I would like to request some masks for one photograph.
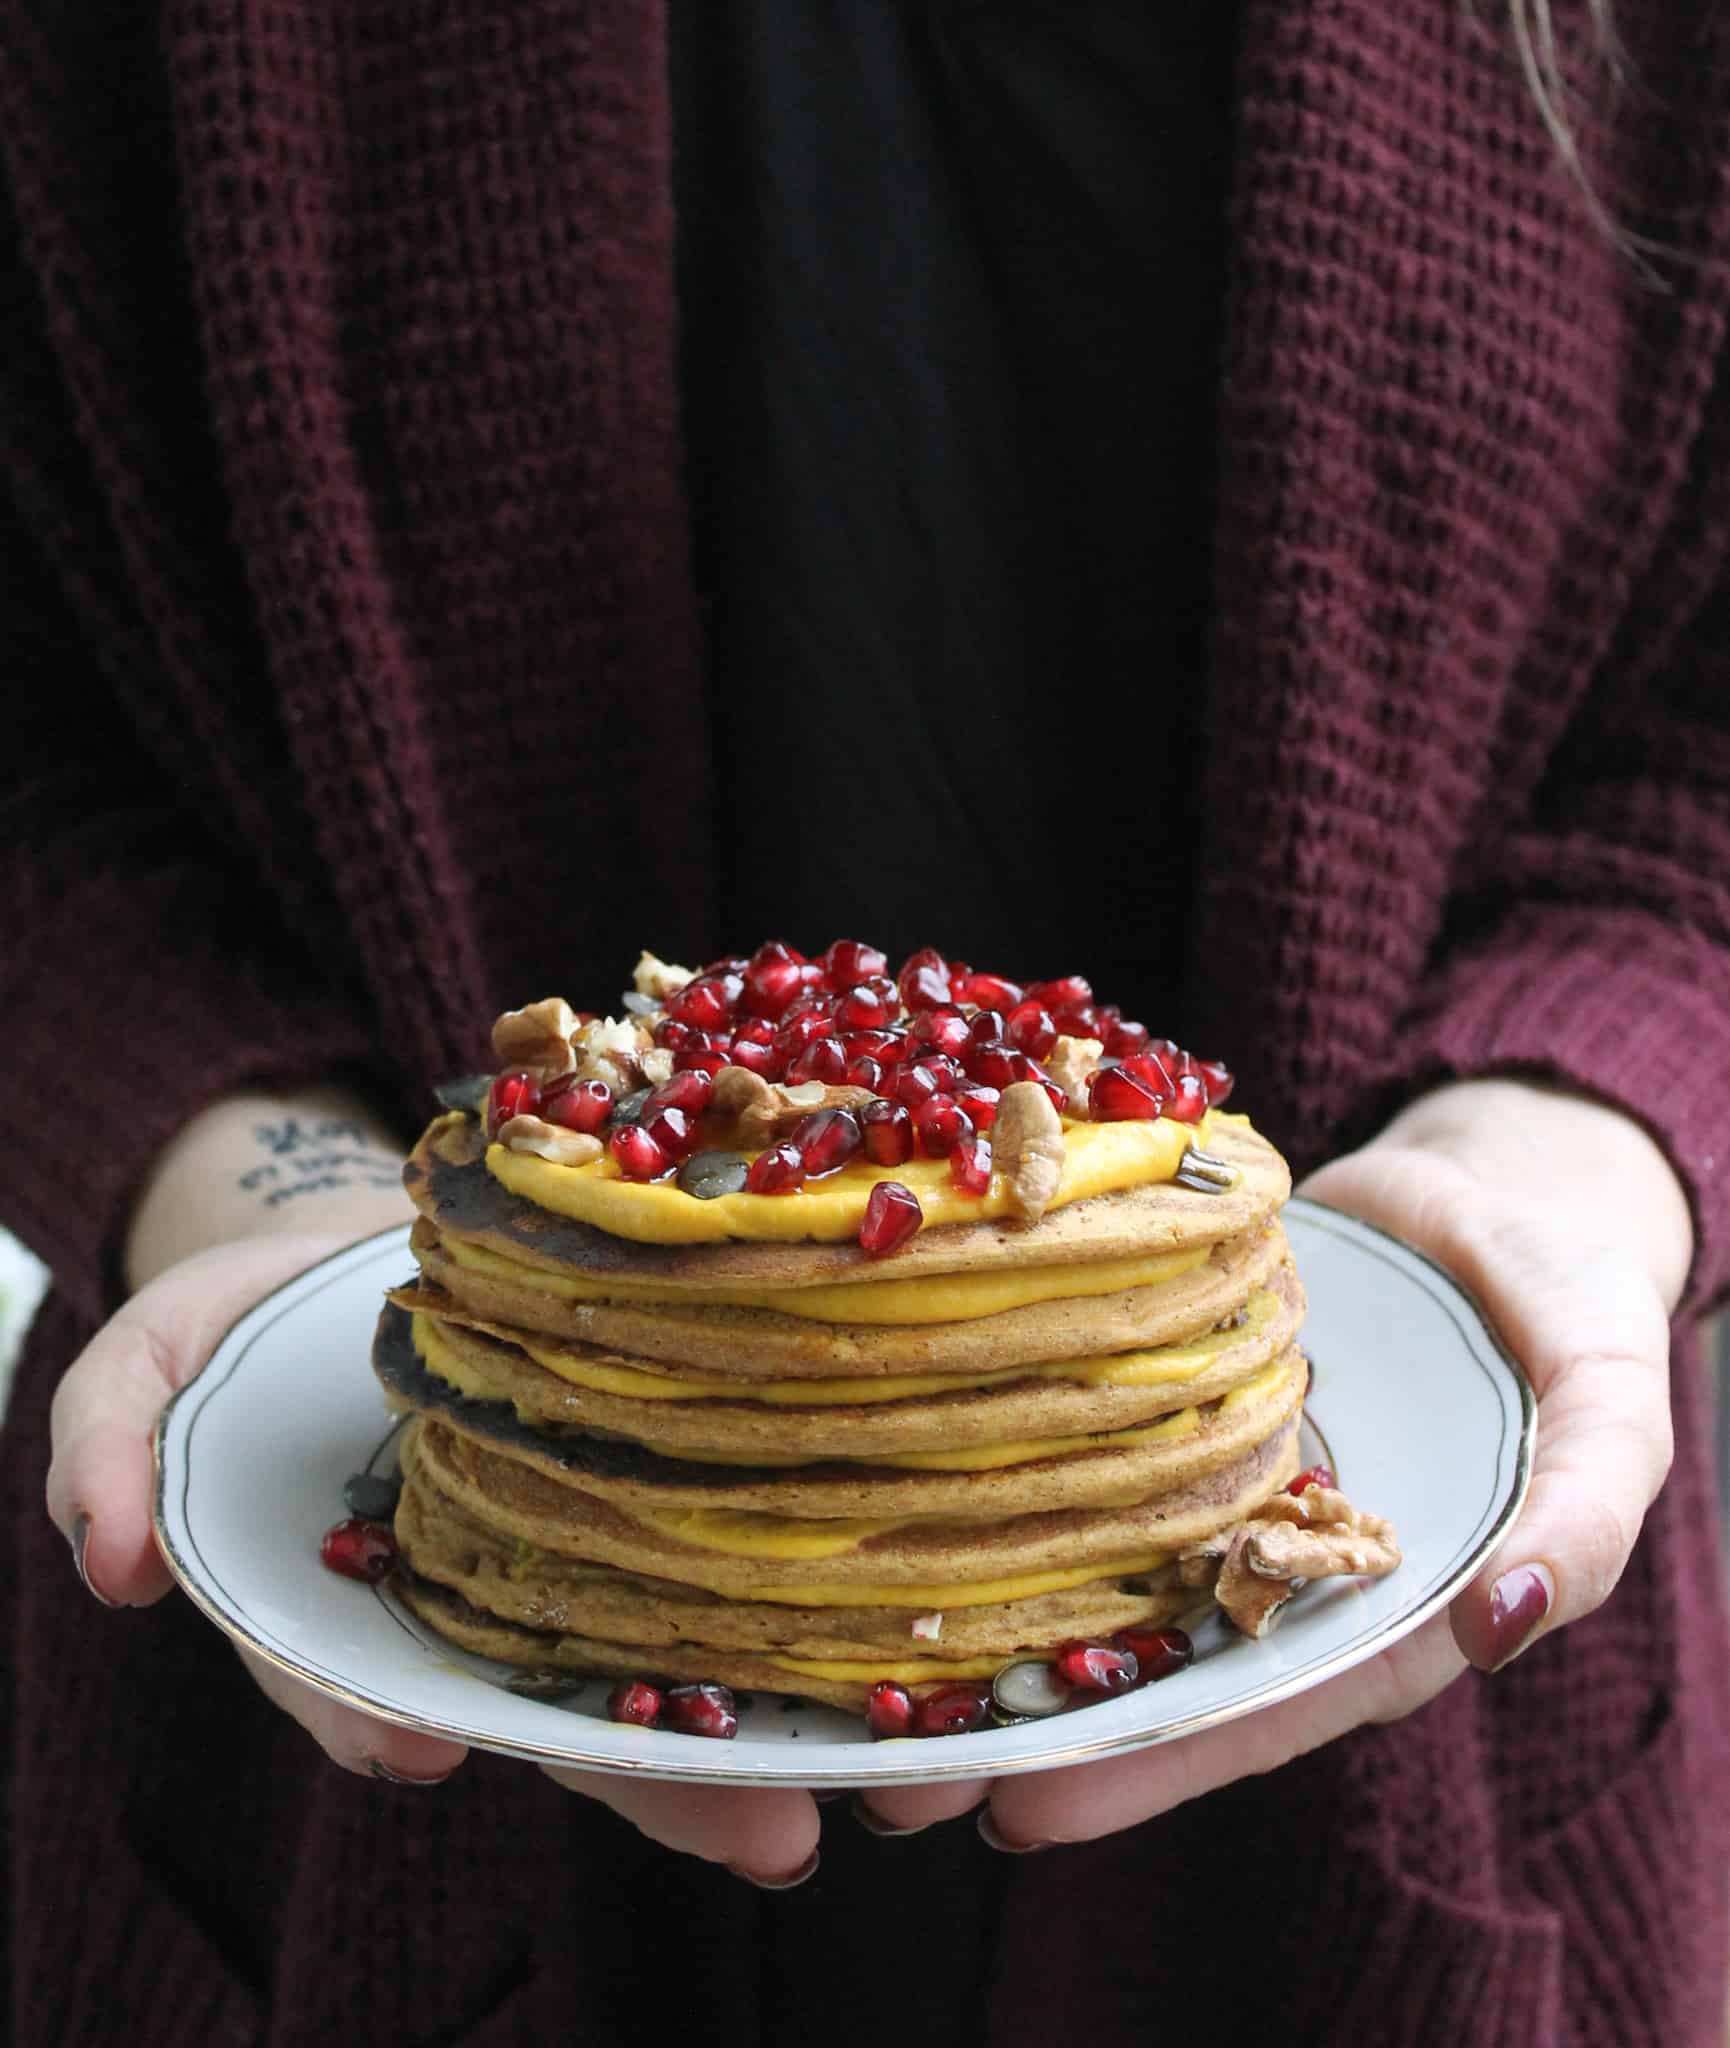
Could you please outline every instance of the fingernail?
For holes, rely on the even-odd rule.
[[[1555,1603],[1555,1584],[1549,1569],[1539,1562],[1512,1569],[1497,1580],[1490,1594],[1489,1625],[1492,1671],[1501,1669],[1525,1648]]]
[[[371,1776],[376,1779],[401,1786],[427,1787],[445,1783],[453,1773],[454,1768],[431,1775],[424,1776],[407,1774],[394,1768],[382,1759],[374,1758],[369,1760],[368,1769]]]
[[[92,1517],[81,1509],[75,1517],[69,1540],[76,1569],[85,1589],[104,1606],[113,1609],[122,1604],[103,1593],[93,1582],[87,1564],[86,1555]]]
[[[1055,1845],[1042,1841],[1017,1842],[1005,1837],[996,1826],[991,1810],[988,1806],[981,1809],[976,1818],[976,1825],[979,1835],[989,1847],[1006,1854],[1019,1855],[1040,1851]]]
[[[781,1877],[768,1877],[759,1875],[739,1866],[731,1865],[726,1866],[732,1874],[760,1889],[776,1892],[786,1891],[798,1887],[811,1878],[819,1867],[820,1853],[814,1849],[802,1865],[789,1875]]]
[[[853,1818],[868,1832],[881,1838],[894,1838],[918,1834],[934,1823],[923,1823],[904,1827],[893,1824],[879,1814],[860,1797],[855,1796],[852,1803]]]

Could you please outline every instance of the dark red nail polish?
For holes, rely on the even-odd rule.
[[[69,1540],[77,1572],[87,1591],[106,1607],[115,1608],[122,1604],[103,1593],[94,1583],[88,1570],[86,1555],[91,1523],[90,1515],[81,1509],[75,1517]]]
[[[977,1814],[976,1825],[978,1833],[988,1846],[1002,1853],[1020,1855],[1043,1850],[1055,1845],[1041,1841],[1014,1841],[1000,1834],[988,1805]]]
[[[1554,1583],[1548,1568],[1540,1564],[1517,1567],[1501,1576],[1492,1588],[1489,1606],[1489,1626],[1492,1670],[1500,1669],[1524,1649],[1551,1610],[1555,1594]]]

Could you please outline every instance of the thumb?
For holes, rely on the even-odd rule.
[[[160,1597],[172,1583],[154,1543],[152,1516],[154,1477],[152,1430],[167,1400],[200,1371],[227,1328],[275,1287],[335,1247],[330,1239],[295,1236],[248,1240],[224,1245],[179,1262],[140,1290],[94,1337],[65,1373],[55,1393],[51,1413],[52,1456],[46,1483],[47,1512],[71,1543],[80,1572],[93,1594],[110,1604],[144,1605]]]

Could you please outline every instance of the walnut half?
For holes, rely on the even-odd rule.
[[[1002,1092],[992,1132],[995,1168],[1005,1177],[1012,1211],[1030,1223],[1038,1221],[1055,1195],[1062,1178],[1066,1149],[1061,1120],[1045,1089],[1036,1082],[1016,1082]]]
[[[544,1081],[558,1080],[572,1071],[577,1062],[571,1041],[578,1021],[564,998],[550,997],[498,1016],[492,1031],[492,1047],[505,1068],[525,1068]]]
[[[1354,1508],[1343,1492],[1311,1485],[1299,1499],[1278,1493],[1235,1529],[1219,1532],[1184,1553],[1179,1568],[1186,1584],[1203,1583],[1215,1560],[1219,1566],[1213,1594],[1221,1608],[1242,1632],[1258,1639],[1267,1633],[1294,1592],[1308,1580],[1337,1576],[1383,1577],[1397,1567],[1402,1557],[1390,1522]]]
[[[498,1140],[507,1150],[535,1155],[554,1163],[570,1166],[584,1165],[600,1157],[604,1149],[598,1137],[561,1128],[532,1115],[520,1115],[505,1121],[498,1133]]]
[[[715,1142],[745,1149],[765,1149],[789,1134],[803,1118],[820,1109],[845,1108],[856,1112],[872,1099],[870,1091],[855,1087],[808,1083],[797,1089],[771,1083],[749,1069],[730,1065],[717,1072],[709,1104],[709,1116],[726,1127]]]

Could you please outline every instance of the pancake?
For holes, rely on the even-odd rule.
[[[1294,1348],[1217,1402],[1190,1406],[1136,1429],[1109,1435],[1002,1440],[992,1450],[930,1452],[931,1470],[836,1460],[752,1465],[672,1458],[634,1442],[524,1424],[506,1403],[470,1400],[420,1362],[406,1338],[400,1309],[388,1308],[381,1322],[374,1363],[391,1394],[477,1445],[522,1462],[547,1477],[633,1513],[647,1509],[732,1508],[803,1518],[908,1516],[985,1521],[1061,1507],[1113,1506],[1144,1501],[1233,1464],[1297,1412],[1308,1379],[1304,1361]]]
[[[458,1433],[437,1417],[417,1416],[403,1436],[403,1464],[495,1531],[557,1554],[708,1589],[733,1598],[789,1600],[817,1605],[846,1604],[851,1588],[952,1587],[1048,1572],[1098,1567],[1178,1550],[1242,1519],[1298,1471],[1296,1411],[1257,1445],[1230,1462],[1138,1505],[1033,1511],[990,1522],[887,1518],[803,1520],[739,1510],[690,1507],[632,1513]]]
[[[398,1543],[414,1572],[454,1589],[479,1610],[521,1626],[664,1650],[683,1643],[778,1654],[809,1660],[879,1657],[1011,1655],[1032,1643],[1162,1621],[1197,1605],[1194,1589],[1181,1586],[1169,1565],[1142,1575],[1101,1576],[1084,1584],[1029,1598],[946,1609],[934,1644],[911,1636],[918,1607],[814,1608],[724,1599],[706,1591],[575,1561],[500,1538],[419,1479],[407,1486],[397,1518]]]
[[[474,1399],[509,1404],[519,1420],[534,1427],[563,1426],[650,1444],[670,1455],[720,1454],[746,1464],[763,1457],[853,1457],[974,1448],[1033,1437],[1118,1430],[1217,1399],[1261,1370],[1291,1344],[1301,1320],[1304,1297],[1289,1262],[1224,1325],[1184,1344],[1009,1370],[974,1385],[943,1375],[876,1378],[766,1382],[676,1373],[659,1363],[567,1340],[556,1340],[467,1317],[442,1291],[423,1286],[392,1290],[391,1303],[431,1319],[443,1355],[443,1374]],[[407,1329],[381,1320],[378,1358],[408,1347]],[[701,1398],[664,1397],[697,1389]],[[653,1394],[612,1391],[621,1384]]]
[[[1176,1255],[1198,1261],[1160,1284],[1039,1301],[962,1321],[903,1324],[821,1323],[775,1310],[719,1305],[630,1304],[603,1299],[574,1299],[557,1291],[570,1277],[516,1264],[487,1249],[444,1239],[423,1216],[412,1229],[411,1248],[425,1277],[455,1300],[461,1310],[490,1324],[553,1335],[712,1373],[775,1379],[926,1371],[987,1372],[1059,1358],[1091,1357],[1200,1336],[1237,1311],[1250,1293],[1266,1285],[1290,1255],[1277,1221],[1257,1226],[1248,1234]]]
[[[434,1121],[414,1148],[403,1177],[412,1201],[440,1240],[466,1242],[507,1256],[519,1265],[601,1281],[616,1279],[708,1294],[730,1286],[787,1288],[845,1283],[878,1284],[931,1275],[1099,1261],[1187,1249],[1253,1233],[1277,1213],[1290,1193],[1289,1171],[1279,1153],[1242,1117],[1215,1114],[1207,1148],[1237,1170],[1237,1185],[1208,1195],[1165,1182],[1100,1196],[1052,1211],[1032,1230],[998,1222],[953,1224],[921,1231],[889,1261],[872,1261],[855,1244],[734,1242],[711,1246],[639,1243],[553,1213],[506,1190],[486,1168],[484,1136],[476,1119],[455,1114]]]

